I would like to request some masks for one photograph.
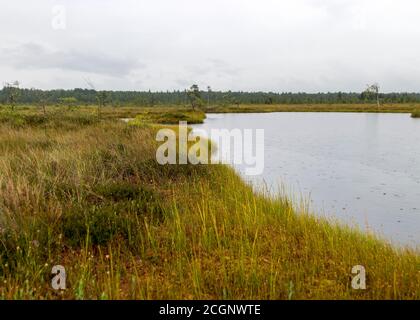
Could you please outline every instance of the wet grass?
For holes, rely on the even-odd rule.
[[[74,111],[70,114],[55,115],[40,122],[31,121],[16,125],[15,118],[29,116],[33,110],[24,110],[0,123],[0,297],[4,299],[276,299],[420,299],[420,258],[418,250],[398,249],[372,236],[316,217],[305,211],[296,212],[287,198],[258,196],[229,168],[224,166],[160,165],[155,160],[156,146],[155,137],[158,127],[139,124],[129,126],[121,121],[105,117],[98,119],[94,112]],[[65,266],[67,274],[67,289],[60,293],[51,288],[51,267],[59,264]],[[358,291],[351,288],[351,268],[356,265],[365,265],[367,273],[367,290]]]

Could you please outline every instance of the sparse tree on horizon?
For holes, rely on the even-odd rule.
[[[380,87],[378,83],[375,83],[371,85],[367,85],[367,89],[364,92],[364,94],[368,97],[374,96],[376,100],[377,105],[378,109],[380,106],[380,102],[379,95]]]
[[[36,97],[36,103],[40,108],[43,112],[44,116],[47,114],[46,109],[47,100],[45,92],[42,90],[37,89],[35,88],[31,88],[31,90],[34,94]]]
[[[7,101],[10,105],[12,111],[14,111],[19,95],[20,91],[19,87],[20,85],[19,81],[15,81],[10,83],[6,82],[3,90],[5,90],[7,97]]]
[[[208,102],[207,100],[208,108],[210,105],[210,95],[212,91],[211,87],[209,85],[207,88],[207,98]]]
[[[108,93],[105,91],[97,91],[94,85],[89,79],[85,79],[86,82],[91,89],[95,91],[96,95],[96,99],[98,104],[97,113],[99,118],[100,116],[100,114],[101,108],[105,106],[108,101]]]
[[[197,84],[193,84],[189,89],[187,92],[188,97],[190,101],[193,112],[194,111],[199,107],[202,105],[202,101],[200,92],[199,88]]]

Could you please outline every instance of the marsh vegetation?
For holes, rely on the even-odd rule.
[[[420,118],[420,109],[418,109],[414,111],[412,113],[412,118]]]
[[[153,124],[154,119],[144,114],[137,118],[138,124],[128,125],[120,120],[146,111],[104,107],[99,118],[95,108],[86,107],[68,111],[48,108],[45,116],[37,107],[18,108],[12,113],[6,110],[0,111],[0,243],[0,297],[6,299],[49,299],[53,298],[84,299],[283,299],[347,298],[352,299],[420,299],[420,255],[412,249],[397,249],[373,236],[315,217],[304,211],[297,212],[287,198],[258,195],[231,169],[225,166],[158,165],[155,159],[156,145],[154,137],[161,124]],[[58,264],[65,266],[67,274],[67,290],[60,293],[50,289],[51,266]],[[351,288],[351,268],[360,264],[366,266],[368,277],[368,291],[356,291]],[[179,119],[169,112],[169,119]]]

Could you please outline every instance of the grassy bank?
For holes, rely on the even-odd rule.
[[[412,112],[412,117],[415,118],[420,118],[420,109],[418,110],[416,110]]]
[[[203,123],[205,117],[205,113],[201,111],[183,111],[173,110],[175,111],[157,112],[151,112],[149,111],[138,114],[135,118],[134,123],[140,124],[145,122],[149,123],[162,124],[178,124],[180,121],[184,121],[190,124],[196,124]]]
[[[191,123],[200,123],[205,119],[205,114],[200,110],[192,111],[190,107],[173,106],[137,107],[118,107],[106,106],[99,109],[99,118],[104,119],[114,119],[133,118],[137,117],[142,121],[157,123],[172,123],[180,121],[187,121]],[[0,119],[21,118],[29,117],[36,118],[44,118],[49,119],[59,117],[70,117],[74,116],[79,117],[89,116],[94,117],[98,117],[98,110],[96,106],[74,106],[70,107],[62,106],[47,106],[45,109],[30,105],[20,105],[16,107],[16,112],[11,111],[10,106],[4,105],[0,107]]]
[[[238,105],[240,106],[233,105],[209,107],[205,108],[206,113],[250,113],[273,112],[358,112],[381,113],[410,113],[417,108],[419,108],[419,104],[381,104],[379,109],[376,104],[301,104],[294,104],[292,105]]]
[[[408,103],[403,104],[381,104],[379,108],[374,104],[285,104],[281,105],[267,104],[259,105],[255,104],[249,105],[244,105],[204,106],[199,110],[193,112],[190,106],[182,106],[176,105],[172,106],[136,107],[114,107],[110,106],[102,107],[100,111],[100,117],[104,119],[131,118],[139,117],[140,119],[157,123],[171,123],[175,121],[187,119],[190,123],[200,123],[203,119],[203,112],[208,113],[257,113],[280,112],[354,112],[385,113],[412,113],[417,114],[420,109],[420,104]],[[48,115],[61,114],[74,114],[97,115],[97,108],[94,106],[74,106],[70,107],[62,106],[47,106],[45,111]],[[26,105],[16,106],[19,114],[30,115],[43,115],[43,109],[38,107]],[[0,114],[10,112],[10,106],[0,106]]]
[[[370,236],[314,217],[305,212],[295,212],[287,199],[270,199],[256,194],[230,169],[224,166],[158,165],[155,160],[156,144],[154,138],[158,127],[151,125],[127,125],[121,121],[98,117],[91,111],[70,111],[35,122],[31,115],[32,109],[15,115],[1,114],[0,131],[0,297],[6,299],[198,299],[325,299],[420,299],[420,256],[417,252],[395,248]],[[51,289],[51,267],[60,264],[67,269],[67,290],[61,293]],[[351,268],[356,265],[364,265],[367,271],[367,291],[351,290]],[[26,122],[17,121],[21,116]]]

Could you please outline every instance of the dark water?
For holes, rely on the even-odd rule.
[[[310,210],[321,215],[332,216],[350,224],[356,224],[364,230],[374,231],[395,243],[420,247],[420,119],[413,119],[407,114],[311,113],[269,113],[265,114],[210,114],[204,124],[193,127],[205,129],[223,129],[265,129],[265,167],[263,175],[247,178],[257,185],[264,181],[275,194],[282,185],[288,194],[297,200],[304,199],[310,206]],[[243,172],[242,166],[236,166],[239,172]]]

